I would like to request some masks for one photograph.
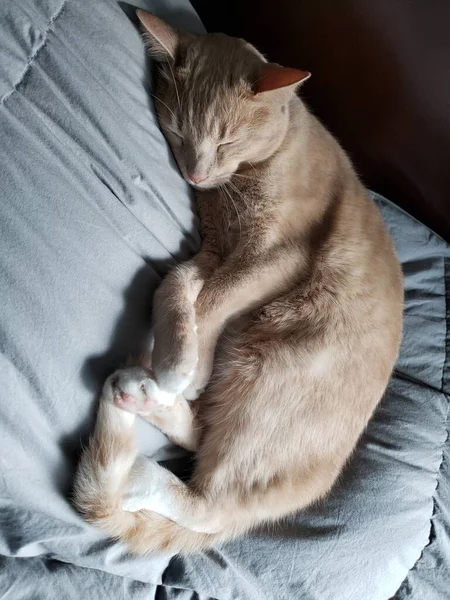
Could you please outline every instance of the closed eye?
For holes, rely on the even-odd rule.
[[[169,131],[177,138],[181,141],[185,140],[184,139],[182,135],[176,131],[172,130],[174,129],[169,128]]]
[[[233,144],[237,141],[235,140],[229,140],[231,141],[227,141],[221,142],[218,146],[218,148],[220,148],[232,145]]]

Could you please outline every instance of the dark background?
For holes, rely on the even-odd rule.
[[[208,31],[219,31],[247,39],[274,62],[312,71],[312,77],[302,89],[302,95],[312,110],[336,136],[348,152],[366,185],[391,199],[450,241],[450,0],[298,0],[191,0]]]

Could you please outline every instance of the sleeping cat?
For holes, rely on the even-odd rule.
[[[387,386],[401,340],[403,295],[401,270],[377,207],[372,202],[338,143],[309,112],[295,92],[310,73],[270,63],[247,42],[218,34],[198,35],[177,31],[150,14],[138,10],[151,55],[158,64],[155,98],[160,123],[184,177],[195,187],[203,237],[202,249],[192,260],[173,269],[156,292],[154,302],[154,345],[152,355],[134,367],[117,371],[105,382],[94,435],[82,458],[75,485],[76,504],[86,518],[140,552],[168,550],[179,552],[196,551],[308,506],[325,495],[337,479]],[[137,454],[133,425],[136,414],[148,420],[177,444],[196,453],[195,473],[187,484],[150,459]]]

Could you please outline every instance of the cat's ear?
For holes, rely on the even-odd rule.
[[[149,48],[151,56],[156,60],[165,61],[169,59],[174,60],[179,42],[179,35],[177,31],[161,19],[143,10],[139,9],[135,12],[144,28],[144,38]]]
[[[268,94],[274,93],[287,100],[300,84],[304,83],[311,76],[311,72],[290,68],[284,67],[275,63],[264,63],[258,78],[253,87],[255,94],[264,96]]]

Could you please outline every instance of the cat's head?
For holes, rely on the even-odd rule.
[[[189,183],[200,189],[211,188],[228,181],[241,165],[265,160],[276,151],[285,135],[289,119],[287,107],[298,85],[310,76],[308,72],[285,68],[265,61],[264,57],[252,46],[245,41],[220,34],[196,35],[176,30],[160,19],[139,9],[137,13],[145,31],[145,36],[152,58],[158,62],[159,68],[155,91],[155,101],[161,127],[172,149],[182,174]]]

